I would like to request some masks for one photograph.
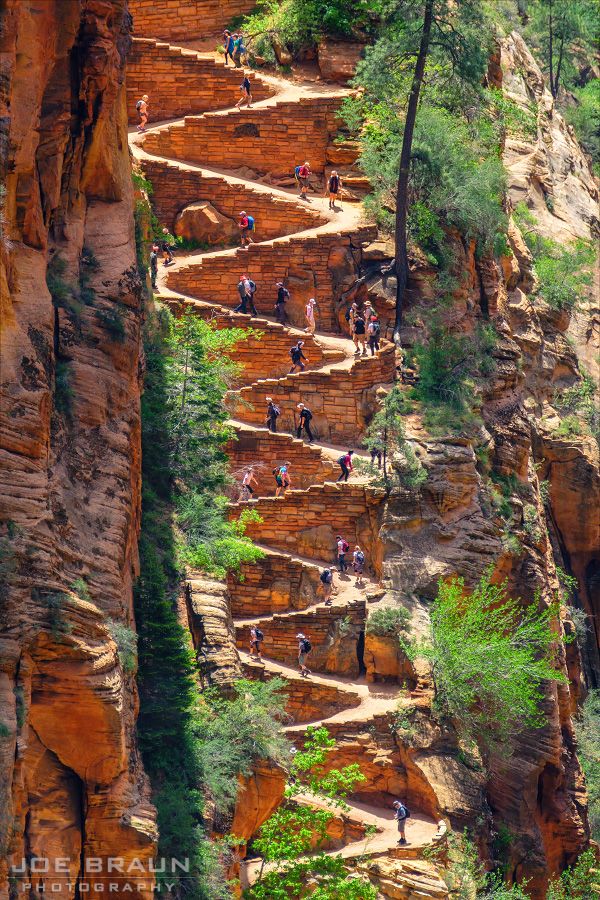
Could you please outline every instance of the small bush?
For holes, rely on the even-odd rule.
[[[554,429],[553,434],[558,437],[570,437],[581,436],[583,432],[581,421],[576,415],[568,415],[563,418],[558,426]]]
[[[42,591],[35,589],[32,592],[33,599],[40,601],[46,607],[48,626],[53,638],[58,642],[61,642],[67,634],[71,633],[72,627],[69,622],[65,619],[64,609],[65,605],[68,601],[68,596],[62,592],[52,591]]]
[[[83,305],[77,293],[64,277],[67,269],[66,262],[59,253],[55,252],[49,259],[46,272],[46,283],[55,306],[64,308],[74,324],[79,325],[83,309]]]
[[[9,727],[4,723],[0,721],[0,739],[5,739],[11,737],[12,733]]]
[[[597,880],[596,857],[594,850],[590,848],[582,853],[575,864],[567,869],[557,878],[552,880],[547,888],[546,900],[590,900],[597,896]]]
[[[137,643],[138,637],[135,631],[126,625],[111,619],[107,622],[110,634],[117,646],[119,659],[124,672],[129,674],[135,671],[137,666]]]
[[[96,315],[100,323],[107,331],[111,339],[116,342],[123,343],[126,337],[126,329],[123,315],[120,309],[116,308],[111,308],[107,309],[100,309],[96,311]]]
[[[558,392],[554,398],[554,404],[561,413],[571,414],[571,421],[578,420],[584,423],[598,442],[600,443],[600,403],[599,388],[590,376],[583,372],[581,380],[571,387]]]
[[[85,579],[79,576],[71,585],[71,590],[80,597],[83,601],[91,602],[91,597],[89,589]]]
[[[75,396],[71,381],[71,372],[69,364],[66,360],[57,359],[55,373],[54,398],[54,407],[57,412],[70,420],[72,414],[73,401]]]
[[[536,507],[532,504],[526,504],[523,509],[523,525],[526,532],[536,543],[540,541],[543,533],[541,528]]]
[[[0,540],[0,605],[6,603],[9,595],[10,587],[14,582],[18,569],[16,556],[9,537],[2,537]]]
[[[411,616],[409,610],[402,606],[396,606],[394,607],[386,607],[375,610],[369,614],[366,625],[366,633],[379,636],[397,636],[408,631]]]
[[[585,150],[590,155],[596,177],[600,176],[600,80],[592,79],[588,84],[581,88],[576,88],[573,93],[577,102],[576,106],[568,106],[564,112],[565,117],[569,123],[573,125],[578,138]]]
[[[586,777],[586,784],[588,799],[588,812],[592,836],[595,841],[600,842],[600,691],[596,690],[590,692],[583,705],[579,716],[575,721],[575,728],[578,746],[578,755],[581,765]]]

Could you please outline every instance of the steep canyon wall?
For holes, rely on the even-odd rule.
[[[51,879],[66,882],[62,896],[75,896],[89,858],[113,856],[147,861],[155,851],[155,816],[135,739],[137,697],[134,674],[120,661],[119,646],[135,627],[132,605],[140,511],[140,358],[141,284],[136,265],[131,174],[127,143],[124,72],[132,25],[125,0],[7,0],[1,13],[0,120],[4,186],[0,270],[1,322],[0,564],[2,571],[0,658],[0,895],[8,896],[8,868],[34,856],[68,859],[62,874]]]

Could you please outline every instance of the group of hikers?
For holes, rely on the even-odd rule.
[[[244,38],[242,32],[231,32],[226,29],[223,33],[223,45],[225,62],[224,63],[227,67],[229,59],[236,68],[242,67],[242,56],[245,57],[247,52],[244,43]]]
[[[291,488],[292,484],[290,473],[291,462],[287,461],[281,464],[277,464],[271,471],[275,481],[275,497],[285,496],[286,491]],[[254,496],[253,486],[257,485],[255,466],[251,465],[244,468],[241,482],[240,501],[248,501]],[[354,451],[348,450],[338,458],[341,473],[336,482],[347,482],[350,474],[353,470],[352,459]],[[306,429],[310,435],[310,420],[304,416],[300,421],[297,427],[297,434],[300,438],[302,428]],[[298,404],[300,416],[305,412],[312,416],[303,404]],[[378,449],[371,451],[371,457],[380,452]]]
[[[380,348],[381,325],[377,314],[370,300],[366,300],[361,310],[356,302],[352,303],[346,314],[346,320],[349,324],[350,336],[355,345],[355,355],[368,356],[367,341],[373,357]]]

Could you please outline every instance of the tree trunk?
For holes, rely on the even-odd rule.
[[[561,69],[563,60],[564,48],[564,33],[561,37],[559,53],[555,77],[553,87],[551,84],[551,92],[554,99],[558,98]]]
[[[399,331],[402,323],[403,301],[408,279],[407,235],[408,187],[413,136],[419,98],[430,41],[434,0],[425,0],[424,17],[420,45],[415,67],[407,109],[401,154],[396,199],[395,246],[395,267],[397,279],[396,306],[394,332],[394,340],[398,341]]]
[[[554,97],[553,80],[553,17],[552,13],[553,5],[553,0],[550,0],[549,11],[549,79],[551,92]]]

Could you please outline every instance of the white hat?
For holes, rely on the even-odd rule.
[[[302,633],[298,633],[296,637],[297,639],[301,639],[305,638],[305,635]]]

